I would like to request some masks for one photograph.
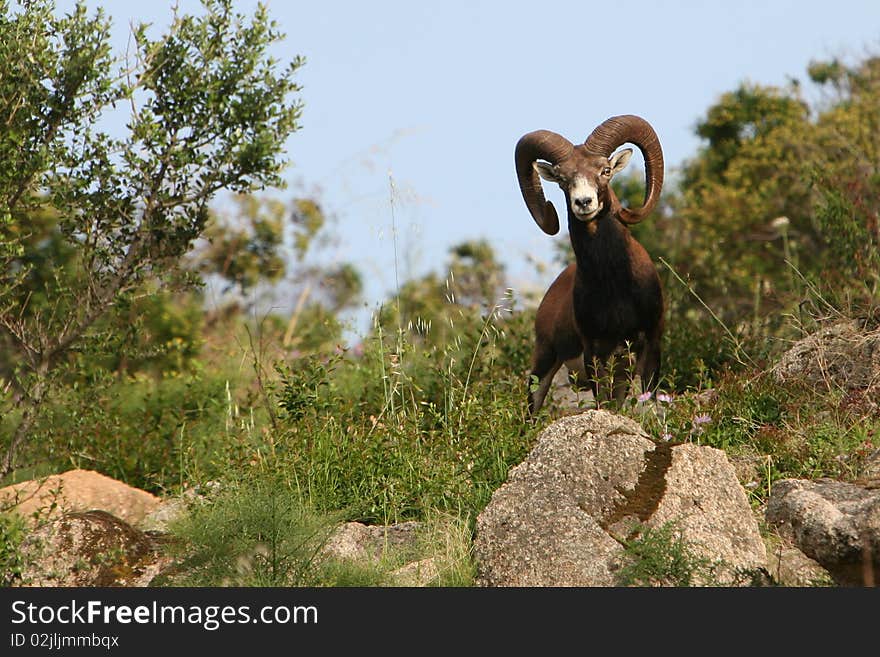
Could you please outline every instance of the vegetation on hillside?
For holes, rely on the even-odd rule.
[[[135,61],[117,62],[108,46],[108,18],[79,9],[59,19],[50,0],[37,0],[0,15],[0,155],[0,484],[76,467],[92,469],[162,495],[218,480],[225,493],[189,525],[179,527],[198,583],[277,584],[364,582],[359,576],[308,570],[327,522],[347,519],[376,523],[443,518],[467,529],[555,411],[551,404],[535,424],[527,421],[525,403],[533,311],[506,282],[501,255],[479,237],[454,246],[442,270],[408,281],[377,311],[373,328],[355,344],[343,344],[343,312],[359,302],[361,275],[348,263],[322,267],[312,255],[333,245],[333,223],[317,198],[282,196],[283,143],[297,125],[301,107],[294,75],[303,62],[276,63],[266,52],[281,36],[263,8],[250,18],[234,14],[230,0],[205,0],[202,15],[177,16],[167,35],[137,28]],[[752,467],[744,482],[757,505],[765,501],[774,480],[787,476],[857,477],[862,459],[880,444],[877,407],[818,382],[782,386],[767,375],[768,366],[791,341],[829,321],[852,317],[873,328],[880,318],[880,57],[854,62],[813,62],[806,82],[781,88],[744,84],[719,98],[695,126],[703,144],[668,187],[653,219],[635,228],[662,274],[667,303],[662,390],[651,400],[630,400],[619,410],[636,416],[658,438],[718,446]],[[266,314],[254,300],[283,285],[298,300],[290,315]],[[22,528],[0,517],[0,561],[12,563]],[[132,108],[124,136],[108,133],[102,120],[113,107]],[[620,198],[642,198],[641,180],[633,176],[617,183]],[[247,573],[229,573],[230,550],[253,555]],[[465,567],[440,583],[468,583]],[[227,190],[232,201],[221,211],[213,200]],[[207,289],[220,290],[221,303],[206,304]],[[807,84],[820,100],[805,101]]]

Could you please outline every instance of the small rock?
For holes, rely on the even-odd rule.
[[[772,370],[778,381],[809,381],[848,390],[868,387],[880,382],[880,330],[866,331],[857,321],[845,321],[825,327],[795,343],[781,358]]]
[[[391,574],[397,586],[410,587],[425,587],[437,581],[439,577],[439,571],[434,558],[430,557],[422,560],[409,563],[395,570]]]
[[[334,531],[322,549],[322,553],[325,557],[341,559],[360,560],[379,560],[389,551],[396,555],[416,555],[418,546],[418,532],[421,527],[421,523],[410,521],[387,526],[372,526],[354,522],[345,523]]]
[[[162,500],[158,506],[136,524],[140,530],[157,534],[163,534],[168,533],[170,525],[184,517],[189,511],[193,504],[207,500],[210,495],[215,494],[221,489],[219,482],[209,481],[203,485],[185,490],[178,496]]]
[[[806,587],[825,586],[833,584],[833,578],[820,564],[806,556],[802,551],[784,541],[776,547],[768,551],[768,563],[767,570],[775,585],[789,587]]]
[[[562,415],[580,412],[595,405],[592,392],[587,385],[579,386],[573,385],[571,381],[571,370],[566,366],[562,366],[554,377],[547,398],[548,403],[559,410]],[[580,381],[585,381],[586,376],[584,371],[582,367],[573,371]]]

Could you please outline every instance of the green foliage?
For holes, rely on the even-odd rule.
[[[473,329],[480,318],[476,311],[493,314],[498,308],[510,308],[510,295],[504,290],[504,267],[497,259],[493,249],[486,240],[459,243],[450,248],[450,259],[446,267],[448,274],[443,278],[432,272],[418,279],[406,281],[395,296],[383,304],[378,313],[377,328],[388,334],[403,330],[413,337],[437,346],[452,342],[459,332]]]
[[[750,492],[756,504],[765,503],[774,482],[783,478],[815,478],[824,477],[850,479],[859,476],[864,459],[877,447],[880,434],[880,416],[865,403],[867,391],[852,391],[844,393],[808,383],[778,383],[771,374],[748,371],[741,373],[727,373],[719,377],[715,387],[676,395],[661,393],[656,399],[625,410],[638,420],[656,439],[677,442],[693,442],[722,449],[741,464],[747,473],[742,482]]]
[[[785,292],[790,280],[782,233],[773,220],[783,216],[788,218],[790,255],[798,261],[816,238],[810,216],[809,164],[803,150],[809,125],[807,109],[794,90],[746,86],[723,96],[698,126],[698,134],[709,142],[698,156],[685,165],[680,185],[681,194],[674,202],[675,220],[682,225],[670,237],[667,260],[730,327],[745,317],[780,309],[780,295]],[[779,322],[766,328],[771,332],[778,330]],[[664,244],[653,252],[664,256]]]
[[[509,467],[524,454],[528,441],[525,431],[525,387],[521,373],[504,361],[505,323],[490,315],[476,331],[462,331],[457,341],[441,348],[401,340],[386,342],[381,333],[365,345],[364,353],[323,361],[319,358],[302,358],[281,369],[276,394],[280,432],[257,451],[278,458],[285,476],[300,489],[315,508],[325,511],[345,509],[349,517],[380,522],[416,518],[432,509],[457,513],[476,512],[505,477]]]
[[[873,188],[877,185],[880,141],[876,108],[880,98],[880,66],[873,57],[850,67],[838,61],[812,63],[808,74],[825,92],[822,101],[811,105],[805,101],[799,83],[782,88],[744,84],[719,98],[697,124],[696,131],[705,144],[683,167],[677,187],[665,189],[665,210],[633,231],[653,256],[670,264],[661,270],[668,306],[663,371],[680,391],[707,375],[715,379],[724,369],[751,366],[772,355],[779,338],[799,337],[798,332],[834,307],[843,314],[869,316],[876,314],[878,285],[878,208]]]
[[[227,290],[235,286],[243,297],[261,281],[273,283],[283,279],[287,267],[280,251],[284,238],[283,229],[287,211],[283,203],[275,199],[260,199],[252,195],[240,194],[235,197],[237,212],[233,219],[226,219],[213,213],[204,232],[207,247],[190,256],[202,273],[220,275],[227,283]]]
[[[161,582],[153,584],[199,586],[378,586],[400,585],[391,572],[412,560],[432,559],[438,574],[426,583],[441,586],[464,586],[473,583],[473,565],[470,559],[471,532],[467,524],[451,517],[431,516],[425,518],[412,545],[405,548],[388,547],[378,558],[334,558],[323,555],[322,550],[338,524],[338,514],[319,514],[303,504],[301,492],[281,478],[270,458],[236,474],[246,474],[246,478],[228,477],[205,498],[189,502],[189,513],[172,525],[172,549],[180,565]]]
[[[671,278],[665,290],[667,316],[671,319],[666,324],[661,345],[663,386],[673,390],[693,390],[711,386],[713,378],[723,372],[726,366],[736,362],[736,347],[711,315],[693,301],[693,297]]]
[[[76,467],[96,470],[135,486],[157,493],[178,489],[190,476],[211,476],[217,473],[211,459],[228,439],[238,435],[237,426],[226,427],[229,410],[224,380],[216,378],[205,380],[197,375],[180,375],[156,379],[148,377],[118,380],[114,377],[96,378],[88,385],[65,388],[47,406],[44,413],[33,428],[33,442],[40,447],[30,452],[32,460],[55,462],[59,470]]]
[[[333,410],[333,405],[341,400],[331,393],[327,394],[326,390],[331,385],[330,376],[335,363],[340,362],[338,357],[332,360],[313,355],[298,359],[294,367],[284,364],[275,365],[279,375],[278,390],[276,402],[281,412],[280,416],[283,421],[291,423],[300,423],[307,415],[312,419],[322,416]]]
[[[302,262],[313,241],[326,223],[326,218],[320,206],[313,199],[299,198],[294,201],[291,216],[291,220],[295,228],[294,243],[294,249],[298,260]]]
[[[25,521],[16,513],[8,513],[0,511],[0,586],[9,587],[20,581],[25,563],[21,552],[20,546],[26,535]]]
[[[306,305],[295,315],[296,322],[294,326],[295,330],[286,345],[292,348],[294,354],[298,353],[313,354],[330,352],[340,343],[344,326],[337,315],[323,303],[314,302]]]
[[[169,289],[157,289],[151,285],[144,285],[142,294],[122,300],[94,325],[95,340],[90,340],[77,350],[71,362],[70,375],[89,379],[98,367],[118,375],[148,373],[158,377],[194,372],[198,367],[197,360],[203,345],[204,316],[199,295],[184,293],[173,294]]]
[[[450,294],[453,302],[466,307],[476,307],[486,311],[492,309],[502,300],[504,293],[504,265],[498,261],[493,248],[486,239],[463,242],[450,248],[451,259],[448,265],[450,276]]]
[[[855,175],[843,185],[836,185],[826,179],[817,180],[816,187],[819,194],[815,217],[823,235],[822,270],[809,272],[808,277],[815,289],[821,291],[824,301],[852,315],[862,314],[868,317],[876,315],[880,284],[880,204],[874,191],[880,183],[880,172],[868,177]]]
[[[643,526],[635,537],[624,542],[625,553],[629,558],[617,574],[619,585],[626,586],[671,586],[682,587],[698,585],[711,585],[717,583],[715,567],[708,559],[701,557],[688,545],[679,529],[672,523],[667,523],[657,528]]]
[[[182,542],[181,574],[167,583],[188,586],[312,586],[327,582],[320,571],[317,556],[333,528],[333,521],[310,512],[300,504],[297,492],[270,477],[258,475],[246,482],[226,481],[222,491],[212,496],[209,502],[194,504],[187,515],[172,529]],[[350,572],[334,573],[339,579],[350,578]]]
[[[809,111],[805,103],[796,96],[796,89],[788,90],[744,84],[736,90],[722,95],[721,99],[709,109],[704,120],[698,122],[696,134],[708,142],[702,156],[696,160],[685,170],[683,184],[687,188],[691,189],[710,182],[728,180],[734,176],[741,176],[739,162],[758,154],[776,156],[777,152],[773,150],[764,150],[768,144],[769,138],[780,131],[802,123],[807,119]],[[750,168],[742,170],[750,173],[749,182],[757,182],[753,176],[762,170],[767,173],[769,169]],[[764,166],[772,165],[772,161],[766,160]]]
[[[0,28],[0,118],[5,126],[0,141],[0,242],[0,330],[5,359],[18,365],[0,372],[15,392],[14,401],[24,407],[17,425],[4,431],[5,456],[0,473],[11,471],[16,450],[29,434],[45,400],[62,379],[57,369],[67,367],[70,352],[85,340],[93,349],[102,344],[95,326],[114,306],[127,301],[145,280],[166,280],[177,273],[180,259],[205,228],[208,203],[221,189],[242,193],[282,182],[284,140],[295,130],[302,106],[290,97],[299,89],[292,77],[303,62],[298,57],[282,68],[267,52],[282,36],[261,5],[251,20],[233,11],[231,0],[204,0],[200,16],[176,15],[168,33],[154,38],[145,24],[134,28],[135,64],[123,66],[113,58],[109,44],[109,22],[100,10],[91,18],[82,3],[68,16],[57,18],[50,0],[38,0],[13,7],[4,2]],[[117,107],[132,107],[126,134],[120,138],[105,132],[106,116]],[[35,216],[52,239],[36,243],[30,226]]]

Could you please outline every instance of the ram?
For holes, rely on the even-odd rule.
[[[583,144],[575,145],[555,132],[540,130],[526,134],[518,141],[515,152],[516,171],[523,199],[535,222],[546,234],[553,235],[559,231],[559,219],[553,204],[545,199],[540,178],[558,184],[564,193],[567,209],[568,229],[575,260],[551,284],[538,308],[535,323],[535,343],[530,381],[529,407],[532,418],[540,410],[556,372],[565,362],[571,371],[585,373],[590,387],[598,399],[598,381],[610,379],[612,394],[619,398],[628,384],[619,373],[611,372],[610,358],[621,351],[632,355],[642,388],[648,390],[658,384],[664,319],[664,303],[660,280],[650,256],[627,228],[649,216],[659,200],[664,174],[662,149],[654,129],[642,118],[632,115],[611,117],[596,128]],[[628,142],[638,146],[644,158],[646,177],[645,199],[641,208],[624,208],[610,186],[611,178],[628,164],[633,149],[615,150]]]

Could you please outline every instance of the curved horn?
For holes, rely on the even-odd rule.
[[[543,130],[538,130],[527,134],[520,138],[516,146],[515,155],[516,170],[520,188],[525,202],[534,220],[545,233],[553,235],[559,232],[559,219],[553,204],[545,199],[539,175],[534,169],[533,164],[538,159],[544,160],[554,165],[571,154],[573,146],[568,140],[554,132]]]
[[[632,143],[638,146],[644,158],[646,173],[646,188],[643,206],[635,209],[621,208],[619,214],[621,221],[628,224],[634,224],[639,222],[652,212],[660,198],[664,175],[663,153],[656,133],[647,121],[635,115],[622,115],[607,119],[592,132],[583,144],[587,150],[609,157],[620,146],[625,143]]]

